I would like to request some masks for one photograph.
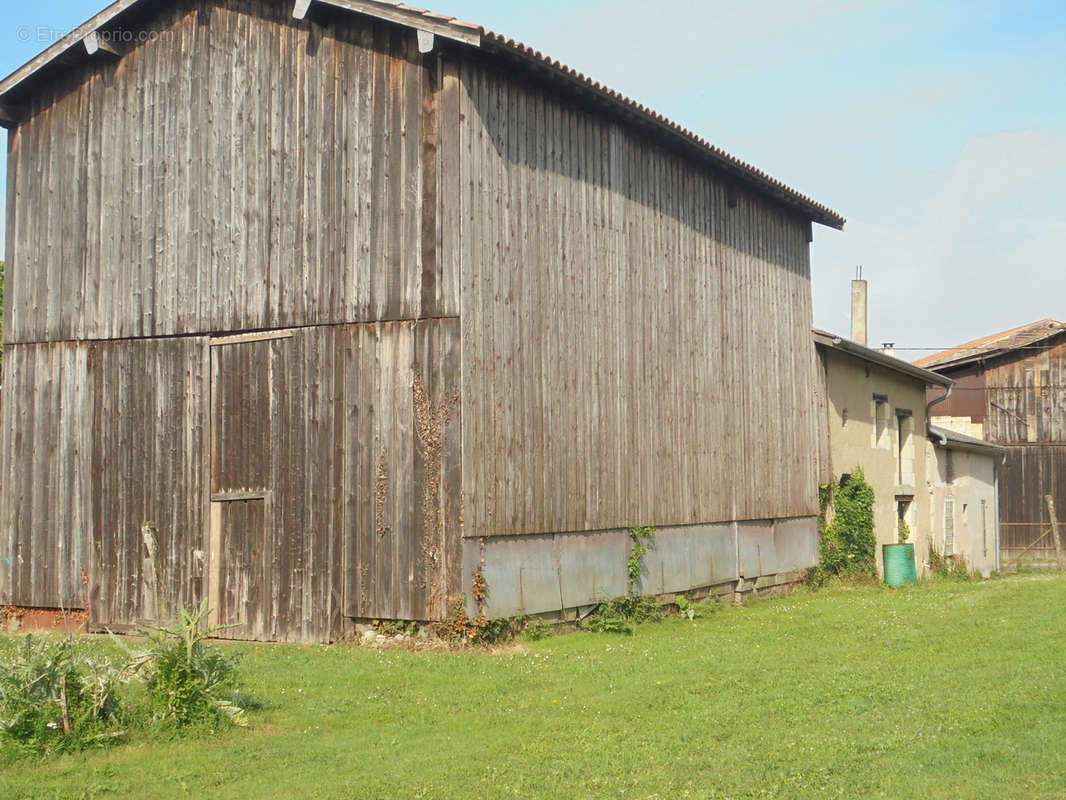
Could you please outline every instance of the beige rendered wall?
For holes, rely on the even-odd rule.
[[[929,493],[926,489],[926,388],[924,383],[844,353],[825,349],[831,471],[835,480],[861,466],[875,493],[874,514],[878,570],[883,573],[881,545],[898,542],[896,495],[914,495],[906,516],[911,532],[910,541],[914,543],[918,572],[922,573],[927,559],[930,530]],[[906,434],[901,481],[896,409],[910,410],[913,416],[903,419]],[[886,396],[888,402],[878,405],[874,400],[874,394]]]
[[[995,487],[995,456],[954,449],[927,442],[926,457],[927,492],[930,514],[929,534],[938,552],[964,557],[968,567],[986,576],[995,570],[998,547],[997,509]],[[953,526],[953,546],[949,546],[947,534],[949,499]]]

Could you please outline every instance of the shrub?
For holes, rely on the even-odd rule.
[[[150,647],[136,651],[116,637],[111,637],[124,655],[113,659],[96,653],[88,641],[29,635],[7,647],[0,641],[0,744],[5,758],[77,751],[114,741],[132,729],[158,723],[178,730],[201,724],[215,729],[228,724],[245,725],[244,710],[256,706],[255,701],[237,692],[237,657],[206,646],[204,640],[222,628],[206,626],[208,611],[206,601],[196,611],[181,610],[174,626],[147,630]],[[136,678],[145,681],[145,691],[131,691],[130,683]]]
[[[658,621],[662,619],[662,611],[656,599],[645,596],[628,596],[614,599],[601,601],[592,613],[582,622],[582,627],[594,632],[632,634],[634,630],[633,623],[640,623]]]
[[[898,519],[897,530],[899,544],[903,544],[908,541],[911,533],[908,523],[904,517],[900,516]]]

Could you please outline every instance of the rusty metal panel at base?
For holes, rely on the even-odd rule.
[[[747,521],[737,523],[741,576],[751,579],[811,567],[817,565],[819,544],[816,518],[796,518],[776,521]]]
[[[479,612],[470,595],[471,579],[480,566],[485,581],[486,597],[482,611],[489,618],[566,611],[591,606],[605,599],[623,596],[628,590],[627,564],[632,544],[627,530],[614,530],[492,537],[464,540],[464,584],[468,612],[472,615]],[[699,589],[739,579],[737,543],[745,557],[744,577],[753,578],[803,569],[816,563],[818,548],[817,526],[814,517],[787,520],[658,527],[642,561],[642,575],[636,587],[641,594],[658,595]]]
[[[638,587],[641,594],[653,595],[684,591],[737,579],[736,541],[731,523],[657,529],[643,560],[644,565]],[[625,565],[628,553],[618,563]]]
[[[774,528],[775,549],[777,561],[766,574],[783,573],[806,569],[818,565],[820,542],[816,517],[775,520]]]
[[[484,614],[492,619],[559,609],[561,605],[561,588],[559,580],[559,565],[554,552],[554,535],[504,537],[485,540],[483,552],[477,540],[463,540],[464,568],[464,589],[466,593],[466,608],[472,616],[480,611],[470,595],[471,578],[478,568],[482,568],[486,586]]]
[[[776,557],[772,519],[762,521],[746,521],[737,523],[737,542],[739,561],[739,576],[749,578],[756,578],[764,574],[770,574],[774,570],[765,570],[764,566],[777,561]]]
[[[562,608],[576,608],[597,603],[606,598],[612,598],[625,594],[625,581],[624,568],[630,551],[630,539],[625,531],[605,531],[558,534],[555,538],[559,555],[562,589]]]

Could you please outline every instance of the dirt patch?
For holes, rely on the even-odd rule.
[[[527,648],[523,645],[514,641],[497,645],[472,644],[453,641],[438,637],[430,637],[426,638],[398,635],[366,640],[360,640],[358,645],[369,649],[390,650],[403,650],[415,652],[474,652],[488,654],[509,654],[526,652]]]

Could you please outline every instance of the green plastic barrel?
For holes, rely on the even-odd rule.
[[[895,587],[907,584],[917,585],[917,580],[914,547],[912,543],[883,545],[884,578],[888,586]]]

